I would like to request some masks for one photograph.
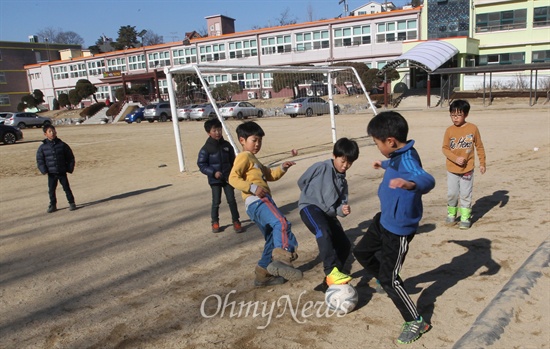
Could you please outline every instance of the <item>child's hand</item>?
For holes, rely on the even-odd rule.
[[[342,206],[342,213],[347,216],[348,215],[351,213],[351,208],[349,204],[346,204]]]
[[[222,177],[222,173],[220,171],[216,171],[214,175],[215,179],[220,179]]]
[[[373,167],[374,169],[378,169],[382,168],[381,161],[379,160],[377,160],[373,162]]]
[[[481,174],[484,174],[486,171],[486,167],[485,166],[481,166],[479,167],[480,169]]]
[[[408,181],[401,178],[393,178],[389,183],[389,187],[393,189],[399,188],[407,190],[411,190],[415,188],[416,184],[413,182]]]
[[[292,166],[296,164],[295,162],[291,161],[285,161],[282,165],[282,166],[285,171]]]
[[[268,191],[262,187],[260,186],[258,186],[255,192],[255,195],[260,198],[261,198],[265,197],[268,193]]]
[[[460,166],[464,166],[466,163],[466,159],[463,157],[458,157],[456,160],[456,164]]]

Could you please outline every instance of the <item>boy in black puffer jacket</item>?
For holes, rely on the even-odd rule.
[[[221,193],[223,188],[230,209],[233,223],[234,231],[238,233],[242,232],[242,227],[239,218],[240,218],[235,198],[234,189],[228,182],[228,178],[235,159],[235,153],[231,144],[223,138],[221,122],[218,119],[214,118],[208,120],[204,123],[204,127],[209,136],[205,144],[199,152],[197,164],[201,172],[207,175],[209,184],[212,191],[212,205],[211,209],[212,231],[214,233],[220,232],[219,217],[219,208],[221,201]]]
[[[76,210],[75,200],[68,181],[67,173],[73,173],[75,165],[75,158],[71,149],[68,144],[64,143],[61,139],[57,138],[57,133],[54,125],[47,125],[43,127],[43,131],[46,138],[39,147],[36,154],[37,166],[41,173],[48,175],[48,183],[50,202],[47,212],[50,213],[57,211],[57,204],[56,193],[57,183],[60,182],[66,195],[69,205],[69,210]]]

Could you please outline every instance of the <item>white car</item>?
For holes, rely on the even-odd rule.
[[[221,116],[225,118],[246,119],[253,116],[262,117],[263,115],[263,110],[254,106],[254,105],[250,103],[245,101],[239,102],[230,102],[225,104],[220,110]]]

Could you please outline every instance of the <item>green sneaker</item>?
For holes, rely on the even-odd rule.
[[[413,342],[419,338],[422,334],[427,332],[431,329],[431,325],[424,321],[422,317],[419,318],[421,319],[403,323],[402,330],[400,335],[397,340],[399,344],[408,344]]]
[[[339,271],[337,267],[334,267],[330,274],[326,276],[326,282],[328,286],[335,285],[345,284],[351,281],[352,277],[351,276],[346,274]]]

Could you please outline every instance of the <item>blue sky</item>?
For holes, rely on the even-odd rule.
[[[339,0],[174,0],[143,1],[139,0],[95,0],[90,1],[74,0],[0,0],[0,41],[28,41],[28,36],[36,34],[40,30],[50,27],[64,31],[74,31],[84,39],[86,47],[95,44],[96,40],[103,34],[116,40],[119,28],[126,25],[135,26],[138,32],[143,29],[150,30],[163,37],[165,42],[182,40],[185,32],[196,30],[200,31],[206,29],[205,17],[220,14],[236,19],[235,23],[236,31],[250,30],[255,26],[273,25],[288,7],[291,19],[296,19],[299,23],[309,20],[308,10],[311,6],[314,20],[333,18],[343,13],[343,4],[339,4]],[[346,0],[350,11],[370,1],[368,0]],[[404,0],[397,0],[392,2],[398,7],[410,1]],[[40,43],[44,40],[39,38]]]

